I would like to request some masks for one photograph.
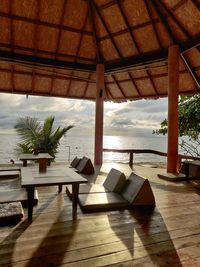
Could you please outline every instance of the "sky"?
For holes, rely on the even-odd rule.
[[[95,112],[95,103],[91,101],[48,97],[28,96],[28,98],[24,95],[4,94],[0,92],[0,132],[3,129],[13,129],[18,118],[28,116],[37,118],[42,121],[49,116],[55,116],[55,126],[62,125],[60,126],[75,125],[75,126],[71,131],[72,134],[82,133],[80,134],[94,134]],[[140,100],[121,103],[106,102],[104,106],[104,135],[117,135],[148,136],[152,134],[153,129],[159,128],[160,122],[167,117],[167,98],[163,98],[156,100]]]

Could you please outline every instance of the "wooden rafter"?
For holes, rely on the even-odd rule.
[[[149,4],[148,6],[149,1],[145,0],[144,1],[144,2],[146,6],[147,11],[152,25],[155,36],[160,48],[162,48],[162,44],[156,28],[154,23],[153,18],[150,11]]]
[[[166,5],[161,1],[159,2],[162,7],[168,15],[169,16],[174,20],[177,25],[181,30],[187,37],[190,37],[190,35],[188,31],[183,26],[174,15],[173,12],[170,11],[170,9],[168,9]],[[170,29],[170,26],[169,27]]]
[[[150,0],[156,12],[165,28],[172,43],[176,44],[177,42],[177,40],[169,25],[168,24],[167,20],[166,19],[162,13],[158,3],[156,0]]]
[[[75,63],[79,54],[80,49],[83,37],[83,33],[87,23],[88,16],[89,10],[86,12],[86,14],[83,25],[81,35],[80,33],[80,37],[78,45],[76,52],[76,56],[75,61]],[[72,78],[70,81],[66,92],[66,96],[69,96],[70,88],[71,90]],[[73,76],[73,71],[71,73]],[[96,70],[96,65],[95,68]]]
[[[187,31],[180,23],[173,14],[166,6],[164,3],[160,2],[160,4],[167,13],[167,14],[171,16],[172,18],[182,31],[189,39],[190,35]],[[181,56],[191,76],[198,88],[199,88],[199,85],[198,78],[194,72],[193,72],[191,67],[190,67],[189,63],[184,56],[182,52],[181,55]],[[163,23],[165,27],[168,32],[168,33],[173,41],[174,41],[174,39],[176,44],[177,42],[176,38],[171,29],[167,21],[164,17],[160,11],[160,15],[162,18]],[[154,1],[156,0],[152,0],[150,1]]]
[[[124,21],[129,31],[130,35],[135,47],[136,47],[136,49],[139,55],[141,55],[141,53],[139,45],[138,45],[133,33],[133,31],[131,31],[129,22],[125,14],[122,6],[120,1],[118,0],[117,0],[117,4]],[[149,79],[154,90],[156,94],[157,96],[158,94],[158,92],[156,88],[155,84],[150,75],[148,70],[146,70],[146,72],[149,77]],[[132,79],[131,80],[132,82]]]
[[[26,47],[24,47],[17,45],[14,44],[14,45],[4,43],[0,43],[0,47],[2,48],[6,48],[15,49],[19,50],[23,52],[30,52],[35,55],[35,49]],[[54,52],[44,50],[40,49],[37,49],[37,53],[43,54],[51,57],[54,58],[56,57],[56,53]],[[74,55],[59,53],[57,53],[57,57],[61,57],[63,58],[75,60],[75,56]],[[77,56],[77,60],[78,60],[86,62],[94,63],[94,61],[93,59],[79,56]]]
[[[90,19],[93,31],[93,38],[96,50],[97,62],[99,63],[103,63],[103,59],[100,48],[99,42],[97,36],[96,28],[95,23],[93,11],[93,2],[92,0],[88,0],[89,12]]]
[[[131,73],[129,72],[128,71],[129,78],[130,78],[132,83],[136,90],[139,96],[142,97],[142,96],[136,83],[135,82],[134,78],[133,78]]]
[[[6,13],[1,11],[0,13],[0,17],[3,17],[19,21],[27,22],[33,24],[37,24],[41,26],[44,26],[56,29],[58,29],[58,31],[61,27],[63,31],[64,30],[71,32],[74,32],[80,34],[81,34],[82,31],[78,29],[70,27],[65,25],[61,26],[58,24],[52,23],[45,21],[34,19],[27,17],[11,14]],[[94,33],[85,30],[84,33],[85,35],[92,36],[93,34]]]
[[[75,62],[69,62],[65,61],[46,58],[24,54],[12,52],[8,52],[7,50],[0,50],[0,60],[11,62],[16,62],[26,64],[29,66],[40,66],[51,67],[49,68],[55,67],[58,69],[75,69],[85,71],[91,71],[95,72],[96,66],[93,64],[87,64]],[[142,65],[147,65],[153,62],[163,61],[167,59],[168,52],[167,48],[163,48],[156,52],[144,53],[140,56],[134,56],[123,58],[123,60],[117,60],[110,62],[105,63],[105,72],[110,73],[116,71],[121,71],[126,69],[130,69],[137,66]],[[180,53],[183,53],[190,49],[199,45],[200,41],[200,34],[199,34],[179,44],[180,49]]]
[[[57,39],[56,46],[55,55],[55,59],[57,59],[57,54],[59,50],[60,45],[60,41],[61,37],[62,29],[64,18],[65,11],[67,2],[67,0],[64,0],[64,1],[61,14],[59,25],[60,25],[60,30],[59,28]],[[51,78],[50,93],[52,95],[54,84],[54,79],[55,81],[54,74],[55,70],[53,68],[53,73]]]
[[[68,75],[62,74],[54,74],[54,78],[56,79],[65,80],[69,80],[71,79],[75,81],[82,81],[86,82],[95,83],[96,81],[91,79],[80,77]],[[23,75],[31,76],[33,72],[31,71],[25,71],[13,69],[13,72],[14,74]],[[37,72],[35,72],[35,76],[39,77],[50,78],[51,78],[52,74],[43,73]],[[0,68],[0,72],[9,73],[10,71],[10,69],[4,68]]]
[[[89,83],[90,82],[86,82],[85,89],[84,87],[83,97],[85,98],[87,91]],[[89,73],[88,78],[90,81],[92,74],[92,73]]]
[[[192,2],[199,11],[200,11],[200,5],[197,0],[191,0]]]
[[[117,85],[117,86],[119,89],[124,98],[126,98],[126,96],[119,82],[116,78],[115,75],[111,75],[111,76]]]
[[[93,1],[93,5],[100,19],[100,20],[104,27],[110,39],[112,44],[117,52],[120,58],[124,58],[123,57],[121,52],[116,44],[116,43],[106,23],[97,6]]]
[[[14,32],[13,21],[14,20],[10,19],[10,44],[12,45],[14,42]],[[15,90],[14,74],[14,67],[11,63],[11,78],[12,92],[16,91]],[[12,1],[10,0],[9,3],[9,12],[12,13]],[[12,47],[11,46],[11,51],[13,51]]]
[[[35,24],[34,35],[33,39],[34,45],[34,55],[37,56],[38,39],[38,24]],[[39,0],[37,0],[37,5],[35,17],[39,20],[40,16],[41,6],[41,1]],[[33,70],[32,79],[31,87],[31,91],[33,94],[35,87],[35,74],[36,74],[35,70]]]

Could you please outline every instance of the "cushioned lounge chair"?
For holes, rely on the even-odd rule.
[[[113,192],[120,193],[125,184],[126,180],[124,173],[120,172],[120,171],[113,168],[112,168],[108,174],[105,181],[103,185],[97,184],[83,184],[79,186],[79,194],[99,193],[104,193]],[[66,188],[66,192],[70,199],[71,199],[72,195],[72,186],[67,186]]]
[[[131,208],[135,205],[150,206],[155,206],[155,199],[148,180],[142,177],[132,173],[127,180],[120,194],[111,192],[107,193],[97,193],[79,194],[79,203],[81,208],[84,212],[101,211],[113,209],[127,208]]]

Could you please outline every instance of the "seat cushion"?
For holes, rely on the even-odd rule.
[[[126,178],[124,174],[120,171],[113,168],[112,168],[108,174],[105,181],[104,180],[103,186],[108,190],[112,192],[119,193],[121,192],[126,182]]]
[[[84,212],[88,212],[101,211],[112,209],[119,209],[123,207],[127,207],[130,205],[128,201],[122,198],[119,194],[111,192],[109,193],[102,193],[84,194],[80,194],[78,198],[79,198],[79,204],[81,208]]]
[[[25,189],[23,188],[19,188],[21,189],[16,189],[0,191],[0,203],[13,202],[18,202],[20,201],[25,208],[27,204],[27,193]],[[34,195],[34,204],[35,206],[38,202],[38,194],[37,190],[35,190]]]
[[[99,193],[103,193],[108,192],[110,191],[106,189],[103,185],[97,184],[80,184],[79,187],[79,194]],[[72,195],[72,187],[73,186],[70,185],[66,186],[66,192],[67,194],[71,199]]]
[[[11,221],[15,221],[20,220],[23,216],[24,214],[22,206],[20,202],[15,202],[13,203],[6,203],[0,204],[0,222]]]

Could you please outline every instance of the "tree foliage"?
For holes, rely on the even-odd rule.
[[[184,96],[180,97],[179,102],[179,135],[180,137],[187,136],[189,137],[189,143],[185,141],[182,141],[180,145],[184,151],[188,154],[198,156],[199,154],[200,138],[199,140],[200,126],[200,94],[197,94],[193,96]],[[153,131],[154,134],[161,134],[165,135],[167,132],[167,119],[166,119],[161,122],[160,127],[159,129]]]
[[[74,127],[73,125],[68,126],[63,128],[62,129],[60,125],[57,129],[53,129],[54,117],[50,116],[50,117],[46,118],[43,125],[37,120],[39,119],[29,117],[19,118],[15,126],[15,128],[20,137],[21,141],[21,142],[17,144],[16,152],[19,154],[20,153],[32,153],[35,151],[46,153],[48,153],[52,156],[55,157],[59,144],[61,138],[65,135],[67,131]]]

